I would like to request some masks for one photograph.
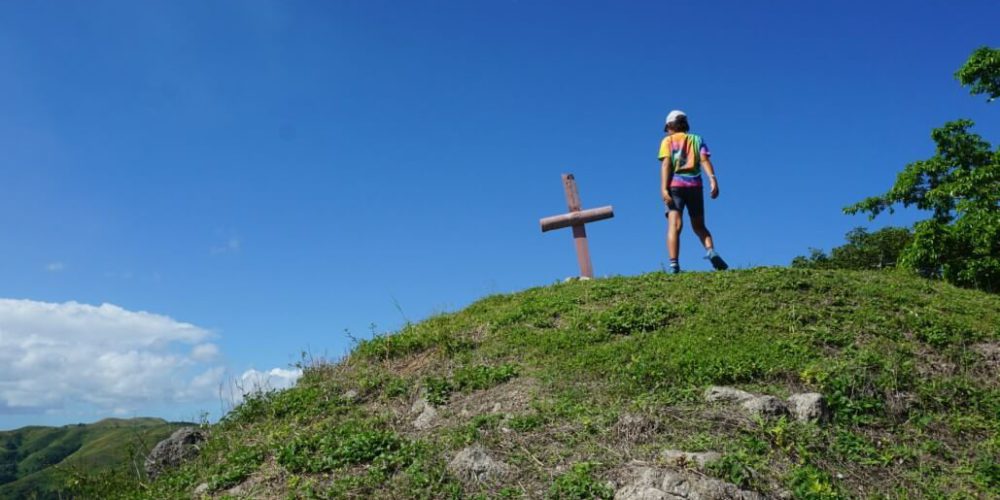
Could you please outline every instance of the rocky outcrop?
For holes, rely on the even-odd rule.
[[[799,421],[822,423],[829,421],[830,414],[823,395],[818,393],[801,393],[790,396],[787,401],[791,414]]]
[[[646,416],[637,414],[622,414],[612,429],[616,438],[621,441],[633,443],[642,441],[654,435],[660,428],[660,424],[655,420]]]
[[[494,481],[504,476],[509,470],[509,466],[492,458],[482,446],[476,444],[460,451],[448,465],[448,469],[457,476],[467,482],[483,482]]]
[[[434,425],[438,415],[437,411],[425,398],[419,398],[412,404],[410,412],[418,415],[412,424],[416,429],[423,430],[428,429]]]
[[[819,393],[804,393],[794,394],[785,401],[770,395],[758,395],[730,387],[712,386],[705,391],[704,397],[707,402],[737,403],[748,416],[767,420],[779,418],[783,416],[793,416],[796,420],[804,422],[824,423],[829,421],[831,416],[823,395]]]
[[[154,479],[167,470],[174,468],[195,457],[199,454],[201,445],[207,438],[207,432],[194,427],[185,427],[174,432],[171,436],[157,444],[148,455],[145,461],[145,470],[149,479]]]
[[[755,492],[743,490],[733,484],[692,472],[670,468],[658,468],[646,466],[634,466],[626,471],[624,484],[616,490],[614,500],[762,500],[767,498]]]
[[[740,403],[752,399],[754,395],[745,391],[729,387],[719,386],[710,386],[705,392],[704,396],[707,402],[719,402]]]
[[[788,409],[784,402],[776,397],[767,395],[761,395],[752,398],[743,402],[741,406],[750,416],[762,418],[766,420],[779,418],[788,415]]]

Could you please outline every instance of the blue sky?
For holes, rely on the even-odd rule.
[[[1000,44],[997,2],[645,2],[387,1],[318,2],[204,1],[122,2],[7,2],[0,5],[0,288],[0,346],[17,355],[0,372],[0,428],[90,421],[113,415],[190,419],[225,408],[217,388],[253,370],[287,369],[303,352],[334,358],[350,347],[345,328],[360,338],[441,312],[456,310],[485,295],[550,284],[577,272],[569,231],[541,234],[537,219],[566,211],[559,174],[575,173],[585,207],[614,204],[616,218],[587,227],[597,275],[629,275],[657,270],[666,260],[656,151],[667,111],[682,108],[712,149],[722,195],[707,205],[707,220],[720,252],[735,266],[783,265],[812,247],[829,248],[867,219],[842,215],[842,206],[887,189],[904,164],[932,155],[931,129],[958,117],[973,118],[978,132],[995,144],[1000,136],[999,110],[959,86],[952,75],[976,46]],[[682,266],[691,271],[709,269],[689,231],[682,241]],[[910,224],[915,214],[903,213],[871,224]],[[145,333],[133,339],[128,324]]]

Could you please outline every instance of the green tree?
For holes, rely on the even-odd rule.
[[[810,257],[800,256],[791,261],[793,267],[820,269],[840,269],[871,270],[895,268],[903,249],[912,241],[912,234],[908,228],[887,227],[871,233],[864,228],[859,227],[852,230],[845,235],[847,243],[832,249],[829,255],[819,249],[811,249]]]
[[[963,119],[949,122],[931,133],[937,147],[934,157],[909,164],[898,175],[895,183],[889,191],[845,208],[846,213],[868,212],[870,219],[887,210],[891,213],[895,204],[930,211],[930,218],[914,224],[912,240],[903,250],[898,264],[927,275],[939,276],[959,286],[972,287],[1000,293],[1000,148],[995,149],[978,134],[970,132],[973,122]],[[974,52],[956,75],[963,84],[971,86],[972,94],[990,94],[990,100],[1000,95],[1000,50],[981,48]]]
[[[957,71],[955,75],[962,85],[970,87],[970,92],[975,95],[982,94],[988,94],[988,103],[1000,97],[1000,49],[993,49],[986,47],[981,47],[974,52],[963,66]]]

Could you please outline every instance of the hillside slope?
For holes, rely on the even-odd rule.
[[[140,464],[144,453],[155,444],[183,425],[154,418],[136,418],[132,419],[107,419],[91,424],[81,424],[58,427],[33,426],[9,431],[0,431],[0,498],[58,498],[69,471],[94,473],[125,464],[133,454],[139,457]]]
[[[1000,487],[1000,391],[997,374],[1000,359],[1000,297],[900,274],[788,269],[758,269],[721,273],[657,274],[568,283],[486,298],[457,313],[439,315],[395,333],[362,342],[340,363],[307,360],[305,374],[294,389],[251,397],[215,426],[200,458],[153,483],[114,492],[134,498],[358,498],[605,498],[637,491],[636,478],[684,477],[690,483],[719,478],[747,496],[811,498],[865,497],[986,498]],[[715,384],[780,398],[810,390],[823,394],[833,415],[830,422],[801,422],[789,416],[753,418],[737,405],[705,401],[704,391]],[[720,453],[715,458],[678,460],[664,450]]]

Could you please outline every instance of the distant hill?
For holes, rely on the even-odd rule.
[[[441,315],[359,344],[340,362],[310,361],[295,388],[250,397],[213,426],[200,457],[147,483],[92,483],[92,498],[465,498],[474,499],[857,498],[995,498],[1000,485],[1000,297],[902,273],[762,268],[714,273],[654,274],[571,282],[485,298],[458,312]],[[815,423],[782,410],[815,397],[806,393],[822,393],[830,411],[829,420]],[[695,496],[686,488],[713,489]]]
[[[0,431],[0,499],[36,498],[40,499],[59,498],[59,494],[71,473],[95,473],[123,465],[136,458],[140,470],[146,452],[179,427],[192,424],[169,423],[159,418],[111,419],[89,424],[80,424],[57,427],[30,426],[11,431]]]

